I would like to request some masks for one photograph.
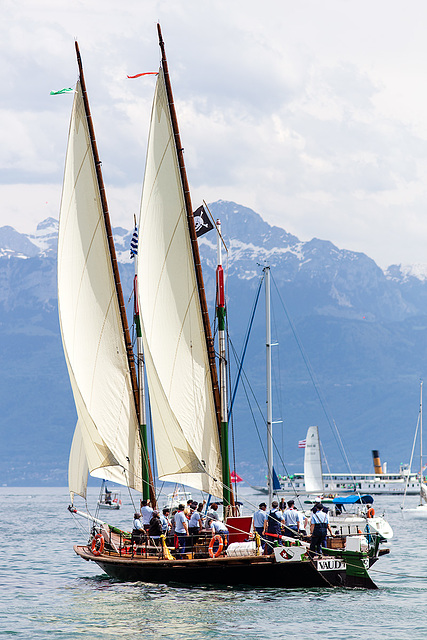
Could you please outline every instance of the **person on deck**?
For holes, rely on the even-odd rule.
[[[268,516],[266,510],[267,506],[264,502],[259,504],[259,508],[253,515],[253,527],[254,531],[260,535],[261,539],[261,544],[263,551],[265,546],[265,538],[263,537],[264,531],[264,525],[266,520]]]
[[[185,505],[181,504],[178,506],[178,510],[175,515],[175,534],[178,539],[178,548],[181,555],[185,554],[186,548],[186,542],[189,535],[188,525],[188,521],[186,516],[184,512],[184,506]]]
[[[300,521],[297,509],[296,510],[294,500],[289,500],[287,504],[287,508],[284,513],[285,527],[285,535],[292,537],[297,537],[300,527]]]
[[[212,503],[209,510],[207,514],[207,519],[208,521],[213,520],[219,520],[218,508],[218,504],[216,503]]]
[[[152,519],[153,510],[147,500],[142,500],[141,503],[141,514],[143,527],[147,533],[149,528],[151,517]]]
[[[131,544],[141,545],[143,540],[145,537],[145,532],[141,520],[141,514],[139,512],[134,513],[133,528],[131,538]]]
[[[223,538],[224,538],[229,535],[229,532],[225,524],[220,520],[212,520],[211,523],[211,527],[212,537],[216,536],[214,535],[219,535]]]
[[[161,533],[162,535],[162,525],[159,512],[155,510],[150,521],[148,532],[149,537],[155,546],[159,544]]]
[[[184,509],[184,512],[188,520],[190,518],[191,514],[191,507],[193,503],[193,501],[192,499],[188,499],[186,505]]]
[[[313,558],[315,553],[320,557],[322,554],[322,547],[326,548],[326,540],[328,529],[331,536],[333,535],[329,524],[328,515],[328,511],[324,509],[323,505],[319,502],[316,502],[312,510],[310,529],[311,537],[310,550],[310,554]]]
[[[264,535],[266,540],[265,553],[271,553],[275,541],[281,544],[282,523],[284,525],[284,518],[282,513],[279,509],[279,505],[277,501],[272,501],[271,507],[264,525]]]
[[[307,535],[307,527],[309,523],[309,520],[302,511],[297,511],[299,519],[299,533],[304,537],[308,536]]]
[[[192,536],[191,543],[193,546],[195,542],[201,530],[202,530],[203,522],[201,513],[203,509],[203,503],[199,503],[196,509],[192,511],[189,522],[189,534]]]
[[[170,520],[169,519],[170,509],[167,507],[165,507],[160,515],[160,519],[162,526],[162,532],[166,537],[171,526]]]

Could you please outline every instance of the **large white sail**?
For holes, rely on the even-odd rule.
[[[158,476],[164,480],[179,482],[208,492],[216,496],[222,496],[222,480],[220,448],[209,364],[188,227],[183,190],[162,69],[159,70],[151,120],[141,207],[138,255],[138,288],[145,358],[155,441]]]
[[[85,448],[79,423],[79,420],[76,425],[71,448],[69,460],[68,475],[68,482],[72,503],[74,502],[74,495],[76,494],[86,499],[87,495],[87,480],[89,471],[88,466]]]
[[[58,249],[58,302],[63,345],[79,420],[78,424],[90,473],[98,477],[105,477],[136,489],[141,490],[141,460],[138,424],[124,339],[94,161],[80,83],[77,84],[70,127],[61,204]]]
[[[306,439],[304,462],[304,479],[306,492],[310,494],[322,494],[324,490],[323,481],[320,444],[319,435],[317,426],[312,426],[308,428]]]

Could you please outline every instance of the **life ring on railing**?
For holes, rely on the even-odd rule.
[[[375,515],[375,511],[372,507],[368,509],[367,513],[367,517],[369,518],[373,518]]]
[[[94,556],[100,556],[104,549],[105,543],[104,537],[100,534],[96,534],[92,540],[91,546],[91,550]]]
[[[221,536],[219,535],[215,535],[211,540],[209,544],[209,556],[212,558],[217,557],[222,553],[223,547],[223,540]],[[214,553],[214,546],[217,541],[218,545],[218,549]]]

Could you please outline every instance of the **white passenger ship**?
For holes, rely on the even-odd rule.
[[[419,474],[415,473],[408,473],[403,467],[399,472],[394,474],[383,474],[379,475],[374,473],[370,474],[326,473],[322,474],[324,490],[324,494],[347,493],[368,493],[377,495],[384,494],[404,494],[407,481],[407,495],[419,495],[420,489]],[[281,491],[288,493],[295,490],[299,494],[305,493],[304,473],[299,473],[289,476],[284,476],[280,477]]]

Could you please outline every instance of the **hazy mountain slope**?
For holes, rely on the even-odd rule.
[[[418,412],[419,380],[424,374],[427,357],[427,286],[424,276],[395,265],[384,272],[366,255],[339,249],[329,242],[316,239],[306,242],[264,222],[257,213],[233,203],[220,201],[211,205],[212,214],[221,219],[228,250],[228,319],[233,347],[240,352],[263,264],[272,266],[273,337],[279,344],[273,349],[275,392],[275,419],[284,421],[274,427],[277,441],[276,460],[280,471],[282,456],[290,470],[302,470],[302,451],[296,447],[309,425],[318,423],[330,466],[337,470],[346,470],[330,423],[335,420],[355,470],[371,469],[371,449],[376,447],[393,468],[408,459]],[[69,450],[76,417],[59,334],[56,288],[56,221],[50,219],[40,224],[35,235],[20,234],[10,227],[0,228],[0,390],[1,414],[0,484],[65,484]],[[258,482],[263,474],[265,466],[259,438],[264,439],[262,420],[255,426],[241,385],[232,414],[237,466],[243,476]],[[261,410],[265,407],[264,301],[262,293],[244,368]],[[206,287],[212,308],[217,245],[212,231],[200,239]],[[116,244],[122,272],[125,301],[130,295],[133,269],[128,250],[131,232],[115,228]],[[281,369],[275,366],[280,354]]]

